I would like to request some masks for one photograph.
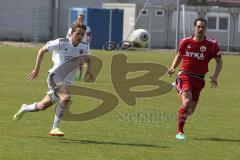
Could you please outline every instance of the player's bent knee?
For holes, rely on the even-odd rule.
[[[70,95],[66,95],[66,96],[61,97],[61,103],[65,104],[65,105],[69,103],[71,99],[71,96]]]
[[[183,106],[186,106],[187,107],[191,105],[192,101],[191,99],[185,99],[183,102]]]

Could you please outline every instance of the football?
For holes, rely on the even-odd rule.
[[[133,43],[134,45],[134,47],[141,48],[147,47],[146,46],[149,41],[150,37],[149,32],[144,29],[136,29],[129,37],[129,41]]]

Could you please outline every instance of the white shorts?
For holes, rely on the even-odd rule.
[[[55,91],[61,86],[66,85],[64,81],[64,80],[54,73],[49,73],[47,80],[48,85],[49,89]]]
[[[47,80],[48,86],[50,90],[46,93],[51,97],[53,103],[57,102],[59,98],[57,94],[57,89],[61,86],[66,86],[71,85],[70,83],[66,82],[60,77],[57,74],[53,73],[49,73]]]

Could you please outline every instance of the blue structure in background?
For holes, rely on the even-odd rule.
[[[123,40],[123,10],[117,9],[112,9],[92,8],[80,8],[72,7],[71,9],[70,7],[69,20],[69,27],[73,21],[75,21],[78,15],[83,14],[85,17],[85,24],[89,26],[90,26],[93,37],[92,44],[91,48],[98,49],[102,49],[103,45],[107,42],[112,41],[119,43]]]

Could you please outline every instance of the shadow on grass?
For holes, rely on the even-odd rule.
[[[236,142],[240,143],[240,139],[228,139],[222,138],[210,137],[208,138],[195,138],[192,140],[206,141],[223,142]]]
[[[149,144],[142,144],[132,143],[128,143],[112,142],[100,141],[84,140],[78,140],[70,139],[66,139],[67,141],[62,142],[65,143],[74,143],[89,144],[102,144],[117,145],[128,146],[143,147],[161,148],[170,148],[168,147],[160,146]]]
[[[125,146],[142,147],[159,148],[170,148],[166,146],[161,146],[150,144],[145,144],[129,143],[112,142],[102,141],[86,140],[73,139],[61,137],[54,137],[48,136],[50,137],[34,136],[25,136],[28,137],[37,138],[48,139],[57,140],[62,143],[66,143],[67,145],[67,143],[71,144],[72,143],[87,144],[91,144],[108,145],[114,145]]]

